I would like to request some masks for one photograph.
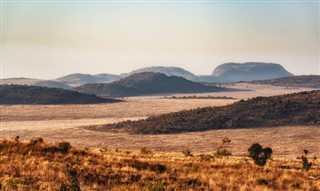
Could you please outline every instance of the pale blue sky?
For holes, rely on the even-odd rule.
[[[23,2],[3,1],[2,9],[2,77],[31,77],[49,79],[76,72],[87,73],[124,73],[138,68],[157,65],[182,67],[196,74],[209,75],[216,66],[225,62],[237,62],[256,61],[280,63],[293,74],[320,74],[319,51],[319,2],[235,2],[127,2]]]

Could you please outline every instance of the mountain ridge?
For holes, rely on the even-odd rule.
[[[194,93],[220,91],[225,90],[222,88],[208,86],[195,82],[190,81],[181,77],[173,76],[168,76],[164,74],[160,73],[144,72],[146,73],[139,73],[133,74],[118,81],[106,84],[88,84],[81,86],[73,88],[75,90],[81,92],[93,94],[101,96],[116,97],[125,97],[132,96],[149,95],[155,94],[174,93]]]
[[[37,85],[37,81],[44,86],[47,84],[47,86],[52,87],[63,87],[63,85],[56,83],[55,86],[53,81],[65,84],[64,89],[68,86],[72,87],[79,86],[86,84],[99,83],[108,83],[116,81],[133,74],[138,73],[151,72],[158,73],[162,73],[168,76],[175,76],[182,77],[191,81],[198,82],[205,82],[224,83],[242,81],[262,80],[267,79],[272,79],[282,77],[292,76],[292,74],[287,71],[279,64],[259,62],[255,62],[237,63],[232,62],[219,65],[214,70],[211,75],[196,75],[180,67],[174,67],[156,66],[141,68],[128,73],[118,75],[106,73],[92,74],[74,73],[51,80],[46,80],[26,78],[15,78],[1,79],[1,84]],[[42,81],[52,81],[51,83],[45,82],[39,82]]]

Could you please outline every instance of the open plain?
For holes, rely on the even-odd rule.
[[[280,157],[295,157],[300,155],[303,149],[308,149],[312,155],[318,156],[320,153],[319,141],[320,143],[320,131],[318,126],[306,126],[262,128],[251,128],[220,130],[162,135],[134,135],[123,132],[101,132],[84,129],[83,127],[91,125],[99,125],[118,122],[128,120],[135,120],[147,118],[147,117],[161,114],[210,106],[221,106],[234,103],[240,99],[245,99],[258,96],[278,95],[288,93],[310,90],[305,88],[272,87],[265,85],[237,84],[232,86],[234,88],[245,89],[245,91],[217,93],[205,94],[205,95],[234,97],[236,99],[163,99],[163,96],[125,98],[124,102],[107,104],[73,105],[1,105],[0,108],[1,113],[0,134],[2,138],[12,138],[19,135],[22,140],[29,140],[36,137],[41,137],[50,142],[68,141],[73,145],[81,147],[99,148],[104,147],[116,149],[131,150],[138,150],[144,147],[157,151],[169,152],[180,152],[186,149],[201,153],[212,152],[217,148],[224,137],[227,137],[233,141],[227,147],[234,155],[243,156],[247,154],[247,149],[252,143],[257,142],[267,146],[274,148],[274,155]],[[203,94],[194,94],[197,96],[203,96]],[[175,95],[178,97],[184,95]]]

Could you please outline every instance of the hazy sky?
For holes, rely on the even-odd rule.
[[[29,77],[49,79],[76,72],[93,74],[100,73],[123,73],[143,67],[157,65],[182,67],[196,74],[206,75],[211,74],[215,67],[226,62],[237,62],[256,61],[280,63],[290,72],[297,74],[320,74],[319,47],[320,42],[319,35],[319,1],[299,2],[292,1],[272,2],[250,1],[180,2],[114,2],[97,2],[72,1],[64,2],[54,1],[48,2],[3,0],[1,4],[2,26],[2,78],[15,77]]]

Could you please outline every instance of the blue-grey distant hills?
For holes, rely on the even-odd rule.
[[[90,94],[94,94],[98,96],[109,97],[124,97],[135,96],[150,95],[159,94],[182,93],[196,93],[211,92],[222,91],[226,90],[223,88],[212,86],[208,86],[195,82],[190,81],[184,78],[175,76],[168,76],[164,74],[160,73],[146,72],[141,73],[135,73],[120,80],[114,82],[102,84],[86,84],[72,89],[84,93]]]
[[[246,63],[228,63],[222,64],[215,68],[211,75],[204,75],[198,76],[182,68],[176,67],[170,67],[158,66],[142,68],[131,72],[118,75],[103,73],[94,75],[88,74],[76,73],[67,75],[56,79],[50,80],[45,80],[26,78],[10,78],[1,80],[1,84],[8,84],[31,85],[50,87],[62,88],[67,89],[70,87],[80,86],[86,84],[105,83],[109,83],[117,81],[121,79],[129,76],[133,74],[149,72],[166,74],[164,75],[169,76],[174,76],[181,77],[188,80],[195,82],[206,82],[223,83],[243,81],[251,81],[271,79],[278,78],[294,76],[279,64],[258,62],[248,62]]]
[[[200,75],[198,76],[182,68],[176,67],[167,67],[159,66],[142,68],[137,70],[135,70],[129,73],[123,74],[120,76],[127,76],[131,74],[145,72],[163,73],[168,76],[177,76],[182,77],[189,80],[197,82],[214,82],[221,83],[230,82],[245,81],[262,80],[293,76],[294,75],[287,71],[284,67],[279,64],[272,63],[256,62],[236,63],[230,62],[232,63],[228,63],[222,64],[215,68],[211,75]]]
[[[121,79],[121,77],[117,75],[109,74],[105,73],[103,74],[99,74],[93,75],[87,74],[76,73],[72,74],[58,78],[55,81],[63,83],[69,86],[79,86],[84,84],[93,83],[107,83],[115,81]]]
[[[49,80],[42,80],[40,81],[36,81],[38,82],[31,84],[34,86],[48,87],[53,88],[57,88],[68,89],[71,87],[69,86],[64,83],[58,82],[59,81]]]
[[[38,79],[32,78],[19,77],[16,77],[14,78],[7,78],[1,79],[0,84],[1,85],[6,85],[4,84],[9,85],[13,84],[16,85],[32,85],[42,80]]]

